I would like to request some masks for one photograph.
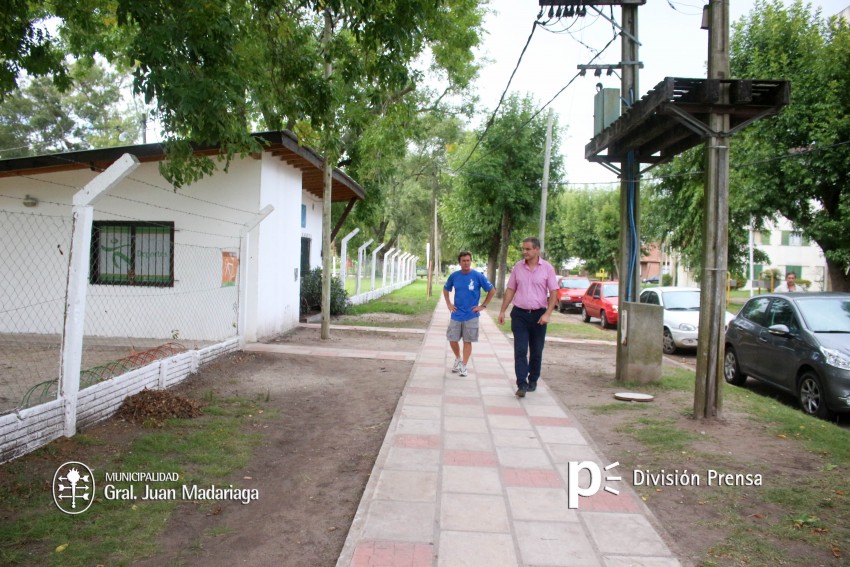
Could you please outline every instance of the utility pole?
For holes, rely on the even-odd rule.
[[[703,256],[699,336],[695,382],[694,415],[695,419],[711,419],[719,417],[722,412],[723,333],[724,329],[725,291],[728,269],[727,261],[729,190],[729,165],[730,115],[712,110],[709,115],[709,136],[706,142],[706,189],[704,203]],[[709,26],[708,80],[729,80],[729,0],[711,0],[706,7]],[[728,106],[730,98],[728,83],[720,82],[720,106]]]
[[[639,231],[640,159],[631,151],[628,158],[621,165],[620,216],[620,265],[618,298],[621,314],[627,302],[636,301],[640,283],[640,242]],[[638,14],[638,4],[622,4],[622,32],[621,47],[622,65],[621,96],[624,112],[638,99],[639,87],[638,75],[639,71]],[[628,379],[628,345],[624,339],[626,335],[628,321],[620,318],[617,331],[616,377],[622,382]]]
[[[546,140],[542,184],[539,237],[540,243],[540,255],[544,257],[545,247],[545,229],[547,209],[548,186],[551,150],[553,119],[553,111],[550,107],[548,115]]]

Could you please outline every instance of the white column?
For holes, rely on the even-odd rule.
[[[275,208],[271,205],[266,205],[255,217],[250,225],[246,225],[240,232],[240,246],[238,276],[239,283],[238,296],[238,309],[237,328],[240,344],[240,348],[244,348],[246,340],[248,336],[247,321],[248,307],[248,291],[249,287],[248,282],[248,275],[250,263],[250,232],[264,220]],[[250,338],[255,341],[256,337],[254,333]]]
[[[356,277],[355,295],[359,295],[361,286],[361,271],[363,260],[365,256],[365,250],[375,239],[370,239],[358,248],[358,264],[357,268]]]
[[[138,158],[130,154],[125,154],[75,194],[72,201],[72,213],[73,223],[71,245],[69,253],[69,269],[65,302],[65,320],[62,338],[59,387],[59,395],[64,404],[64,436],[71,437],[76,433],[77,401],[79,389],[88,282],[90,270],[92,228],[94,212],[93,205],[139,166]]]
[[[384,247],[384,243],[379,244],[372,252],[371,280],[371,290],[372,292],[375,288],[376,264],[376,259],[377,253]]]
[[[347,244],[349,240],[359,232],[359,228],[356,228],[349,233],[342,239],[341,243],[340,266],[340,271],[339,269],[341,283],[344,290],[345,286],[346,273],[347,269],[346,263],[347,261]]]
[[[382,287],[386,286],[387,275],[388,267],[388,263],[396,249],[391,247],[384,255],[383,261],[382,272]]]

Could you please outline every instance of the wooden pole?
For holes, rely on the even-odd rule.
[[[709,128],[711,133],[706,143],[706,187],[704,203],[703,254],[699,337],[694,400],[694,415],[696,419],[713,419],[721,416],[723,375],[725,290],[728,270],[727,259],[728,237],[729,177],[729,115],[711,111],[709,118]],[[708,80],[729,80],[729,11],[728,0],[711,0],[707,8],[709,12],[709,43]],[[721,104],[729,104],[728,85],[720,84]]]

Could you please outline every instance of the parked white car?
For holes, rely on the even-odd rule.
[[[693,287],[679,287],[663,286],[645,289],[640,293],[639,302],[648,304],[659,305],[664,308],[663,319],[663,338],[662,345],[664,354],[674,354],[677,349],[696,349],[698,342],[700,299],[700,289]],[[733,319],[735,315],[725,311],[725,327]]]

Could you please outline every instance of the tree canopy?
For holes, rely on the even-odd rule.
[[[740,189],[756,210],[767,216],[776,211],[786,217],[806,236],[817,242],[824,252],[832,289],[850,292],[850,280],[847,269],[850,264],[850,98],[846,97],[850,89],[850,28],[845,20],[835,17],[824,19],[819,11],[798,0],[786,8],[780,0],[758,0],[750,14],[735,24],[731,44],[731,68],[734,77],[785,79],[792,81],[792,103],[775,118],[759,121],[745,131],[733,147]]]

